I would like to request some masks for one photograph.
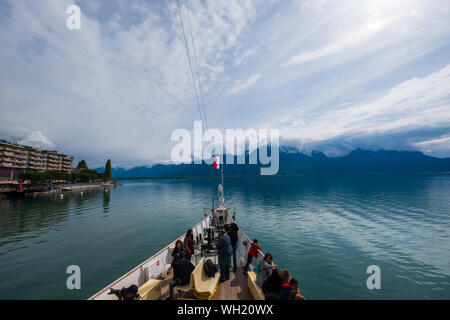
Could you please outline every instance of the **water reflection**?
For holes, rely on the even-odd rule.
[[[0,199],[0,247],[5,245],[11,242],[15,242],[37,237],[42,233],[47,231],[59,224],[66,223],[72,211],[77,215],[82,215],[86,212],[84,209],[84,203],[89,203],[100,195],[101,190],[89,190],[83,192],[82,196],[80,192],[51,193],[32,196],[16,197],[11,197]],[[104,200],[104,208],[109,206],[109,195]]]
[[[106,188],[103,191],[103,211],[105,215],[108,213],[110,205],[110,193],[111,195],[110,189]]]
[[[310,299],[360,299],[450,298],[450,255],[448,250],[450,235],[450,177],[417,175],[407,177],[377,176],[329,177],[270,177],[225,179],[225,197],[228,207],[237,206],[237,223],[251,238],[258,238],[263,249],[272,253],[277,264],[290,270],[300,283],[303,293]],[[96,189],[64,193],[62,200],[57,194],[30,198],[0,200],[0,298],[50,298],[85,299],[159,250],[203,218],[203,208],[211,205],[211,193],[217,203],[217,179],[126,181],[122,186],[108,190]],[[82,290],[65,290],[65,268],[71,264],[77,264],[84,270]],[[378,292],[368,291],[366,285],[366,267],[371,264],[381,265],[383,276],[382,290]],[[25,286],[35,286],[40,288],[39,292],[21,289]]]
[[[21,235],[26,238],[38,236],[30,232],[37,230],[45,230],[57,223],[67,220],[69,213],[69,207],[70,199],[66,198],[61,199],[55,196],[50,197],[43,197],[39,199],[31,198],[20,198],[4,199],[0,200],[0,206],[2,210],[0,225],[0,246],[19,239],[13,238],[17,235]]]

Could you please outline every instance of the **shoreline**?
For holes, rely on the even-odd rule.
[[[108,188],[116,185],[109,182],[105,183],[106,182],[94,182],[90,183],[61,184],[53,186],[48,189],[38,190],[32,189],[28,189],[25,187],[22,191],[17,190],[17,187],[10,187],[0,188],[0,196],[21,196],[41,194],[58,193],[80,190],[96,188]]]
[[[388,176],[402,175],[400,176],[411,175],[450,175],[450,172],[444,171],[442,172],[399,172],[395,173],[389,172],[373,172],[337,173],[315,173],[311,174],[307,173],[291,174],[286,174],[266,175],[268,176],[260,175],[240,175],[224,176],[224,178],[243,178],[266,177],[309,177],[332,176],[359,176],[363,175]],[[122,180],[172,180],[195,179],[210,179],[221,178],[218,176],[167,176],[165,177],[114,177],[111,179]]]

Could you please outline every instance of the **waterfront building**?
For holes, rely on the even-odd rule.
[[[12,179],[19,174],[25,172],[33,171],[37,172],[48,171],[73,172],[73,156],[62,154],[55,151],[43,150],[10,142],[4,140],[0,140],[0,178]]]

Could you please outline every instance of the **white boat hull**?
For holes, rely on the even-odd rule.
[[[149,280],[152,279],[161,279],[165,278],[169,270],[172,259],[171,254],[177,240],[184,240],[185,235],[183,235],[174,240],[173,242],[145,261],[89,298],[89,300],[116,300],[115,295],[108,295],[109,288],[119,289],[123,287],[128,287],[133,284],[139,287]],[[251,241],[245,233],[240,228],[238,232],[237,259],[238,266],[244,266],[246,262],[248,252]],[[205,229],[209,229],[210,227],[212,213],[211,213],[193,227],[194,239],[200,235],[204,238],[205,236]],[[227,213],[224,217],[224,224],[229,224],[235,221]],[[258,260],[262,259],[263,255],[260,251]]]

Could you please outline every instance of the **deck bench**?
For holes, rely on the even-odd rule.
[[[214,295],[216,293],[220,276],[220,273],[218,272],[212,277],[207,276],[204,271],[204,264],[205,260],[203,257],[198,263],[195,268],[191,274],[190,283],[184,286],[176,286],[177,296],[179,299],[183,299],[183,295],[192,289],[192,292],[195,297],[200,300],[210,300]],[[178,293],[181,291],[181,295]]]
[[[152,279],[151,279],[145,283],[141,286],[140,286],[138,290],[138,294],[140,295],[143,300],[157,300],[160,298],[161,294],[161,284],[162,280]]]
[[[202,300],[210,300],[214,295],[217,290],[218,285],[220,276],[220,274],[218,271],[213,277],[209,277],[204,271],[204,266],[205,260],[203,257],[199,262],[196,267],[192,273],[193,281],[193,293],[196,298]]]
[[[265,296],[261,288],[257,285],[256,280],[256,276],[258,275],[254,272],[249,270],[248,275],[248,284],[249,290],[255,301],[256,300],[265,300]]]

